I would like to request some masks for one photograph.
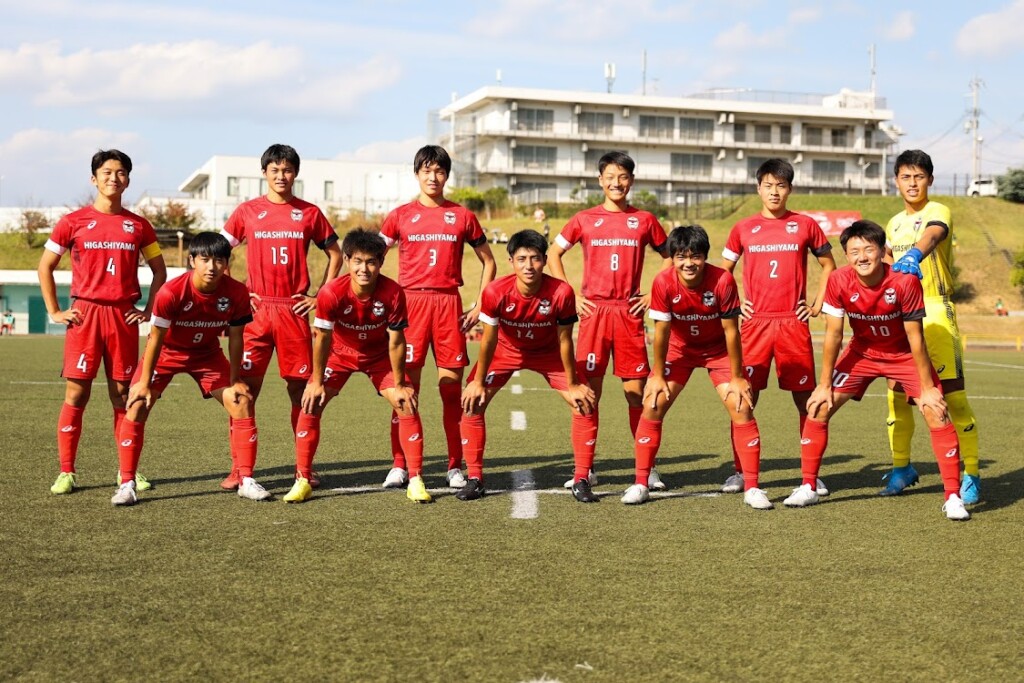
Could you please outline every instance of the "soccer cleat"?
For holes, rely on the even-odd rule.
[[[144,476],[136,472],[135,483],[136,481],[136,491],[141,492],[153,489],[152,483]],[[117,480],[118,487],[121,485],[122,481],[120,473],[118,473]]]
[[[320,487],[321,483],[321,479],[319,475],[316,471],[311,471],[311,475],[308,480],[309,484],[312,489],[316,489]]]
[[[297,477],[291,489],[282,499],[288,503],[298,503],[303,502],[311,498],[313,489],[309,480],[301,477]]]
[[[76,473],[72,472],[61,472],[53,484],[50,488],[51,493],[61,495],[71,493],[76,487]]]
[[[742,473],[737,472],[728,477],[721,489],[721,492],[726,493],[738,493],[743,491],[744,482]]]
[[[244,477],[241,481],[237,492],[239,497],[245,498],[255,501],[264,501],[271,498],[272,494],[269,492],[252,477]]]
[[[571,490],[574,497],[578,502],[585,503],[594,503],[599,502],[599,497],[593,491],[588,479],[581,479],[576,481]]]
[[[970,514],[966,509],[963,502],[957,494],[951,494],[942,507],[942,511],[946,514],[947,519],[955,521],[965,521],[970,519]]]
[[[115,493],[111,498],[111,504],[115,506],[129,506],[137,503],[136,485],[134,481],[129,481],[119,485]]]
[[[885,486],[877,495],[886,497],[898,495],[905,489],[918,483],[920,477],[913,466],[908,464],[907,466],[898,467],[894,467],[890,472],[883,476],[883,481],[887,481]]]
[[[453,468],[448,471],[446,477],[449,488],[460,489],[465,486],[467,482],[465,477],[459,468]]]
[[[759,488],[751,488],[744,492],[744,503],[754,509],[763,510],[772,510],[774,506],[768,498],[765,491]]]
[[[418,475],[409,479],[406,497],[413,502],[422,503],[429,503],[434,500],[426,488],[422,476]]]
[[[970,475],[965,473],[963,476],[959,496],[963,504],[973,505],[980,502],[980,475]]]
[[[597,476],[595,472],[591,469],[588,473],[587,479],[591,487],[596,486],[598,482]],[[563,485],[564,489],[572,489],[575,483],[575,478],[567,479]]]
[[[404,468],[393,467],[388,473],[382,485],[383,488],[400,488],[404,486],[408,483],[408,473]]]
[[[230,491],[236,490],[239,488],[240,480],[237,469],[233,469],[220,483],[220,488]]]
[[[627,505],[637,505],[645,503],[650,499],[649,488],[641,484],[633,484],[626,490],[621,498],[621,502]]]
[[[478,499],[484,496],[486,492],[481,480],[471,476],[464,487],[455,494],[456,499],[463,501],[469,501]]]
[[[667,490],[668,486],[664,483],[656,469],[652,468],[648,478],[648,488],[651,490],[660,491]]]
[[[788,507],[803,507],[815,504],[819,502],[819,494],[808,484],[803,484],[793,490],[792,494],[783,501],[784,505]]]
[[[822,479],[816,477],[816,492],[818,496],[823,497],[827,496],[831,493]]]

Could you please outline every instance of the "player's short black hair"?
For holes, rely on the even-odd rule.
[[[781,158],[771,158],[762,163],[758,168],[756,174],[757,183],[760,184],[764,176],[769,175],[773,176],[776,180],[783,181],[792,186],[795,175],[795,171],[791,163]]]
[[[629,155],[624,152],[618,151],[613,151],[605,154],[601,157],[598,163],[599,174],[603,174],[606,167],[614,164],[626,170],[630,175],[634,175],[635,166],[635,162]]]
[[[189,247],[189,255],[193,258],[201,256],[229,260],[231,255],[231,246],[227,239],[222,235],[216,232],[208,231],[203,231],[192,237]]]
[[[880,248],[885,249],[886,237],[885,230],[875,222],[867,220],[859,220],[844,229],[840,236],[840,242],[845,252],[847,241],[855,237],[860,238],[875,244]]]
[[[275,163],[287,162],[294,166],[296,173],[299,173],[300,163],[300,157],[296,150],[291,146],[282,144],[273,144],[264,152],[261,158],[261,170],[266,171],[268,164]]]
[[[710,251],[710,242],[708,234],[702,226],[696,224],[676,226],[670,233],[667,242],[668,253],[671,258],[678,254],[699,254],[707,258]]]
[[[345,236],[341,245],[341,249],[345,257],[349,258],[357,252],[370,255],[383,262],[387,250],[387,246],[384,240],[378,232],[365,228],[360,227],[350,230]]]
[[[539,253],[540,255],[545,256],[548,248],[548,243],[544,236],[535,230],[531,229],[524,229],[512,235],[507,245],[507,250],[510,257],[514,256],[517,251],[521,249],[533,250]]]
[[[450,174],[452,164],[450,156],[443,147],[436,145],[428,145],[419,149],[414,158],[414,173],[418,173],[421,168],[434,164],[436,164],[448,174]]]
[[[129,156],[125,153],[116,149],[110,149],[108,150],[100,150],[95,153],[91,160],[91,168],[92,176],[95,176],[99,168],[108,161],[112,160],[119,161],[122,165],[126,172],[130,175],[132,168],[132,162]]]
[[[906,167],[917,167],[925,171],[929,177],[933,177],[933,163],[930,155],[919,149],[902,151],[897,157],[894,164],[894,175],[898,175],[901,168]]]

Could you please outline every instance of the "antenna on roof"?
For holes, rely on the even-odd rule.
[[[616,75],[616,65],[613,63],[605,63],[604,68],[604,73],[607,84],[607,92],[611,94]]]
[[[501,85],[502,81],[502,71],[500,68],[496,70],[496,79],[497,85]]]

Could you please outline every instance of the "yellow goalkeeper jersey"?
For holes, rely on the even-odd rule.
[[[941,225],[947,233],[931,253],[921,261],[922,283],[925,297],[949,299],[953,291],[953,281],[951,271],[953,263],[951,214],[947,206],[930,200],[921,211],[915,213],[901,212],[890,219],[886,227],[887,246],[891,249],[894,262],[898,260],[918,242],[926,228],[931,225]]]

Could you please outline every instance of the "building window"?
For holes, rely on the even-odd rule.
[[[847,129],[831,129],[831,147],[847,147]]]
[[[269,187],[268,182],[264,177],[259,180],[259,192],[260,196],[264,196],[268,194]]]
[[[524,167],[528,169],[554,169],[556,160],[556,147],[536,146],[520,145],[515,148],[513,157],[514,167]]]
[[[326,180],[324,181],[323,196],[324,201],[334,201],[334,181]]]
[[[711,119],[681,117],[679,120],[680,130],[680,139],[690,141],[711,141],[713,137],[714,121]]]
[[[300,198],[304,196],[304,185],[303,180],[296,179],[292,187],[293,195]]]
[[[788,124],[782,124],[779,129],[780,131],[780,144],[792,144],[792,126]]]
[[[757,171],[765,162],[769,160],[767,157],[746,156],[747,163],[748,175],[751,178],[756,179]]]
[[[816,182],[839,186],[844,184],[845,180],[845,161],[819,160],[812,161],[812,179]]]
[[[823,129],[820,127],[805,127],[804,131],[805,135],[804,144],[812,146],[822,146],[823,134]]]
[[[237,177],[229,176],[227,179],[227,196],[231,197],[235,197],[239,196],[239,178]]]
[[[755,124],[754,129],[754,143],[771,143],[771,124]]]
[[[869,179],[876,179],[880,177],[880,166],[879,162],[869,162],[865,168],[865,177]]]
[[[712,155],[679,153],[671,153],[671,172],[673,176],[681,175],[686,176],[710,177],[712,172],[712,163],[713,159]]]
[[[609,113],[589,112],[582,112],[579,118],[579,129],[581,133],[604,135],[611,135],[613,132],[613,114]]]
[[[553,130],[554,111],[549,109],[536,109],[520,108],[518,111],[517,129],[524,131],[538,131],[549,132]]]
[[[639,120],[639,134],[641,137],[662,138],[672,139],[674,131],[674,117],[640,115]]]
[[[746,124],[739,123],[734,125],[734,141],[740,143],[747,142],[747,128]]]

